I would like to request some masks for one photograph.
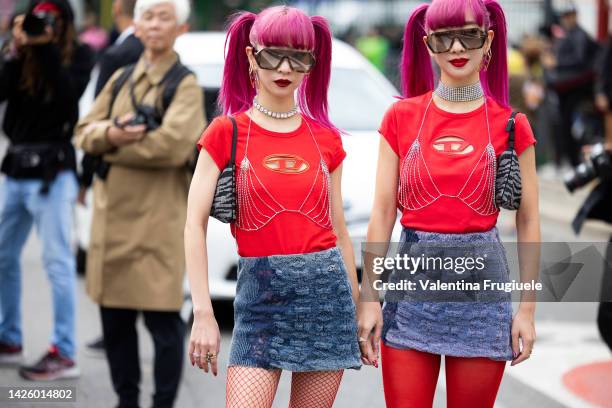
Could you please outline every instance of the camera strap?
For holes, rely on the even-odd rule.
[[[191,70],[182,64],[179,59],[168,71],[159,83],[164,86],[161,95],[161,108],[160,117],[163,117],[163,115],[170,105],[179,86],[183,79],[188,75],[193,74]],[[112,89],[107,118],[111,117],[114,102],[122,87],[129,81],[130,81],[130,87],[133,88],[130,80],[136,66],[136,64],[130,64],[123,70],[113,84]],[[137,106],[132,90],[130,90],[133,107]]]

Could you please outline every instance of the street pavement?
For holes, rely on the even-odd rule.
[[[536,324],[538,339],[531,359],[515,367],[507,366],[496,407],[590,407],[594,406],[570,392],[563,382],[563,375],[579,365],[600,361],[610,361],[610,353],[600,339],[595,325],[596,303],[542,303],[537,305]],[[83,279],[78,280],[78,317],[77,321],[78,361],[82,374],[80,379],[41,385],[58,387],[75,386],[77,391],[77,402],[72,404],[11,403],[0,400],[0,407],[113,407],[117,402],[112,390],[106,361],[103,357],[87,354],[84,344],[100,334],[99,314],[96,306],[85,296]],[[28,362],[38,359],[48,346],[51,330],[52,314],[49,285],[42,267],[40,256],[41,250],[40,243],[33,231],[25,247],[22,258],[23,279],[22,286],[22,310],[25,353]],[[579,192],[575,197],[567,194],[560,183],[554,180],[541,180],[542,241],[571,241],[606,242],[611,231],[608,227],[596,222],[588,222],[581,236],[576,238],[568,225],[586,192]],[[182,382],[176,407],[224,407],[226,367],[231,333],[231,307],[219,303],[217,316],[222,327],[222,343],[219,361],[221,369],[218,378],[209,375],[185,362]],[[384,407],[381,368],[363,367],[360,371],[350,370],[346,372],[334,406],[339,408]],[[139,336],[142,366],[142,381],[141,404],[145,407],[151,405],[153,348],[151,339],[143,324],[139,322]],[[503,212],[497,225],[504,240],[516,240],[512,213]],[[290,373],[283,373],[273,407],[287,407],[290,387]],[[0,386],[28,386],[35,385],[19,378],[14,369],[0,368]],[[445,407],[444,377],[442,369],[434,407]]]

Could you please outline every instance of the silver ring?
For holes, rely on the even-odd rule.
[[[359,343],[366,342],[367,342],[367,339],[363,338],[364,337],[359,337],[358,340]]]
[[[192,356],[198,358],[196,357],[200,357],[200,354],[196,353],[192,353]]]

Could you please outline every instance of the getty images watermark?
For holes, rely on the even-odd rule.
[[[474,271],[481,272],[487,267],[487,253],[480,257],[442,257],[438,256],[432,257],[423,255],[416,257],[412,257],[406,254],[396,254],[395,257],[373,257],[372,266],[372,272],[380,277],[387,270],[403,271],[413,276],[424,271],[443,271],[461,276]],[[419,290],[440,291],[464,291],[468,290],[501,291],[508,293],[515,291],[530,290],[543,290],[543,284],[533,279],[527,282],[512,280],[508,282],[496,281],[489,279],[482,279],[483,282],[463,279],[451,282],[440,279],[402,279],[397,282],[386,282],[382,278],[373,280],[373,288],[378,291],[415,291]]]
[[[519,243],[479,242],[457,243],[424,242],[405,242],[401,243],[363,243],[362,248],[361,301],[405,301],[516,301],[523,300],[551,302],[585,302],[612,301],[612,266],[611,262],[612,246],[607,242],[571,242]]]

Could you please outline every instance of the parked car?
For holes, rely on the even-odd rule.
[[[353,48],[340,40],[334,39],[331,80],[329,94],[329,109],[332,123],[349,133],[341,138],[348,157],[344,161],[342,187],[346,221],[355,250],[358,267],[361,263],[361,244],[365,239],[366,230],[373,198],[379,137],[377,130],[384,113],[399,93],[387,79]],[[179,37],[175,46],[183,63],[196,73],[205,96],[206,113],[209,122],[218,114],[215,105],[221,83],[224,60],[225,33],[219,32],[193,32]],[[236,247],[227,225],[212,218],[208,225],[208,239],[209,275],[211,296],[213,300],[229,300],[234,299],[237,273],[237,260]],[[91,206],[79,208],[77,216],[79,245],[85,252],[88,244]],[[92,101],[92,94],[87,92],[81,104],[81,112],[86,113]],[[186,313],[190,312],[190,303],[186,297]]]

